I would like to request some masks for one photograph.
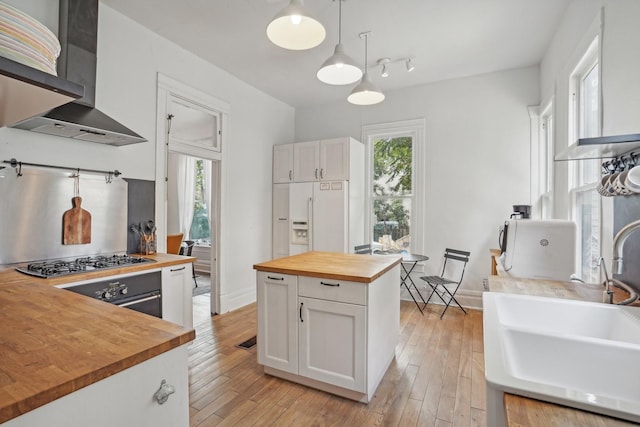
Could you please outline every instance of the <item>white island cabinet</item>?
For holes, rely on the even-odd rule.
[[[258,362],[264,366],[265,373],[362,402],[369,402],[394,356],[399,334],[399,258],[382,256],[368,256],[323,252],[309,252],[279,259],[253,266],[257,271],[258,336]]]
[[[33,427],[37,426],[72,427],[104,427],[125,426],[148,427],[185,427],[189,426],[188,391],[188,364],[187,345],[182,345],[102,380],[94,383],[3,423],[2,427]],[[175,390],[163,404],[159,404],[154,397],[163,380]]]

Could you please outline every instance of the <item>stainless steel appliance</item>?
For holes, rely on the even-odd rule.
[[[81,273],[102,269],[116,268],[128,265],[154,262],[156,261],[147,258],[116,254],[112,255],[102,255],[78,258],[71,260],[49,260],[38,262],[30,263],[25,266],[16,267],[17,271],[33,276],[43,278],[48,278]]]
[[[105,280],[68,287],[64,289],[130,309],[157,317],[162,318],[161,271],[153,271],[155,272],[145,273]]]

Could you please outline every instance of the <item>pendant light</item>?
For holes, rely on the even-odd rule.
[[[303,50],[310,49],[319,45],[325,39],[326,33],[325,29],[321,23],[305,13],[303,9],[303,0],[291,0],[289,5],[276,15],[266,29],[267,36],[271,42],[280,47],[291,50]]]
[[[366,32],[360,33],[360,37],[365,39],[365,70],[361,81],[351,92],[347,99],[351,103],[357,105],[372,105],[381,102],[385,99],[385,96],[371,81],[368,74],[367,59],[367,47],[368,49],[367,41],[370,31]]]
[[[343,0],[338,0],[339,4],[339,36],[338,43],[335,47],[334,54],[325,61],[317,72],[317,76],[319,80],[327,84],[336,85],[345,85],[353,83],[362,77],[362,71],[349,56],[344,53],[344,49],[341,40],[341,5]]]

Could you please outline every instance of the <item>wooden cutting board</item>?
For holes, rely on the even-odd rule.
[[[91,214],[87,211],[81,208],[82,197],[77,196],[72,198],[72,209],[66,211],[63,215],[63,245],[82,244],[86,244],[91,243]]]

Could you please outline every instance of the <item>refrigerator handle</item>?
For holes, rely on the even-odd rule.
[[[307,233],[308,237],[308,245],[309,251],[313,251],[313,198],[309,196],[308,201],[308,229]]]

